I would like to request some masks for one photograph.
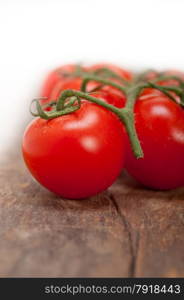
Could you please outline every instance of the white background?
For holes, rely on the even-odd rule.
[[[133,69],[158,68],[171,68],[184,70],[184,0],[28,0],[0,0],[0,151],[5,151],[9,143],[14,139],[21,126],[29,116],[28,107],[31,99],[38,94],[39,88],[45,74],[54,67],[70,62],[85,62],[108,61]]]

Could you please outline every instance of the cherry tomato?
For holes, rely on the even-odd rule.
[[[166,70],[165,72],[164,70],[164,75],[167,76],[176,76],[182,80],[184,80],[184,73],[176,70]],[[163,80],[159,82],[160,85],[173,86],[178,86],[179,84],[179,82],[177,80],[173,79],[169,79],[167,80]]]
[[[123,124],[119,120],[116,115],[104,108],[95,104],[85,101],[82,104],[80,109],[73,113],[56,118],[48,121],[40,118],[33,120],[27,128],[24,134],[22,146],[24,159],[28,168],[34,177],[44,186],[51,191],[65,198],[80,199],[95,195],[109,187],[115,180],[120,173],[124,164],[125,156],[125,136]],[[103,98],[103,95],[98,94],[98,97]]]
[[[161,71],[162,75],[160,75],[160,73],[155,71],[151,71],[146,74],[146,80],[153,80],[157,78],[157,77],[164,76],[176,76],[182,80],[184,80],[184,73],[180,71],[176,70],[164,70],[166,71]],[[166,79],[164,80],[158,81],[158,84],[163,85],[171,85],[176,86],[178,85],[178,81],[174,79]]]
[[[167,76],[176,76],[180,79],[184,81],[184,73],[181,72],[176,70],[168,70],[164,72],[164,75]],[[163,80],[159,82],[160,85],[167,86],[179,86],[179,82],[177,80],[173,79],[169,79],[167,80]],[[180,99],[178,95],[175,94],[177,93],[171,92],[170,92],[173,97],[175,97],[176,101],[179,103],[180,103]]]
[[[127,153],[126,166],[127,171],[136,179],[145,186],[156,189],[163,189],[161,190],[177,188],[184,185],[184,111],[180,106],[162,95],[157,95],[151,96],[146,99],[141,98],[136,102],[135,109],[135,119],[137,132],[144,152],[144,158],[140,159],[136,159],[133,155],[129,144]]]
[[[68,64],[70,65],[65,65],[58,68],[53,71],[49,74],[48,75],[43,84],[40,94],[41,97],[50,97],[52,91],[58,82],[62,82],[61,83],[65,82],[68,78],[67,74],[75,71],[77,67],[77,65]],[[81,68],[84,70],[85,70],[85,68]]]
[[[156,89],[150,88],[145,88],[141,94],[141,96],[145,99],[155,95],[162,95],[164,94],[160,91]],[[184,81],[184,73],[180,71],[174,70],[167,70],[163,72],[163,76],[176,76],[180,79]],[[179,82],[177,80],[173,79],[167,79],[159,81],[156,83],[162,86],[178,86],[179,84]],[[147,80],[152,80],[160,76],[157,72],[151,71],[146,75]],[[174,92],[170,92],[171,95],[175,97],[176,100],[179,104],[180,100],[179,98]]]

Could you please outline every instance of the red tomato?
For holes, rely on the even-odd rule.
[[[152,96],[148,99],[137,100],[135,107],[135,119],[137,132],[144,152],[144,158],[137,160],[133,155],[129,145],[128,150],[126,164],[126,168],[131,175],[141,183],[148,187],[156,189],[173,189],[184,185],[184,111],[180,106],[162,95]]]
[[[163,94],[163,93],[157,89],[151,88],[144,88],[146,89],[142,89],[144,90],[142,91],[140,96],[142,100],[145,100],[150,98],[150,96],[164,95]],[[150,81],[155,79],[158,75],[159,76],[157,72],[155,71],[150,71],[147,73],[146,74],[144,79],[147,81]]]
[[[167,76],[176,76],[182,80],[184,80],[184,73],[176,70],[166,70],[168,71],[164,71],[164,75]],[[164,80],[159,82],[160,85],[177,86],[179,85],[178,81],[173,79],[167,79],[169,80]]]
[[[160,91],[156,89],[150,88],[145,88],[141,94],[141,97],[144,97],[144,99],[148,98],[151,96],[162,95],[164,94]],[[162,76],[176,76],[180,79],[184,81],[184,73],[176,70],[168,70],[164,71]],[[176,80],[174,79],[169,79],[165,80],[159,81],[156,83],[162,86],[178,86],[179,84],[180,83]],[[149,71],[151,72],[146,75],[147,80],[152,80],[160,76],[157,72]],[[179,98],[174,92],[170,92],[172,96],[174,96],[176,100],[179,104],[180,101]]]
[[[58,68],[53,71],[49,74],[48,75],[46,79],[43,84],[40,94],[41,97],[50,97],[51,93],[53,89],[56,85],[59,82],[63,83],[69,78],[65,75],[68,73],[73,72],[76,70],[77,65],[72,65],[72,64],[70,65],[65,65]],[[83,69],[85,69],[84,67]]]
[[[75,199],[85,198],[96,194],[108,188],[115,180],[121,171],[124,164],[125,154],[125,138],[124,127],[117,117],[111,112],[95,104],[86,101],[82,103],[81,108],[76,112],[47,121],[40,118],[33,120],[27,128],[24,134],[22,147],[24,159],[28,168],[34,177],[44,186],[51,191],[63,197]]]
[[[176,76],[182,80],[184,80],[184,73],[180,71],[176,70],[166,70],[161,72],[162,75],[160,75],[160,72],[152,71],[148,72],[145,77],[146,77],[146,80],[153,80],[157,78],[157,77],[164,76]],[[164,85],[178,85],[178,81],[174,79],[169,79],[165,80],[159,81],[159,84]]]
[[[184,81],[184,73],[181,72],[176,70],[169,70],[164,72],[165,76],[176,76],[180,79]],[[179,82],[177,80],[173,79],[167,79],[169,80],[164,80],[157,83],[164,86],[179,86]],[[178,103],[180,103],[180,99],[178,95],[177,96],[174,92],[170,92],[175,98]]]

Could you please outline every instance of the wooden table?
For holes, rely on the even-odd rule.
[[[99,277],[184,277],[184,188],[167,192],[147,190],[136,183],[125,175],[121,176],[115,184],[107,191],[90,199],[79,201],[61,199],[45,189],[32,179],[25,167],[20,154],[11,156],[0,166],[0,277],[25,277],[29,276],[58,277],[90,277],[94,276]]]

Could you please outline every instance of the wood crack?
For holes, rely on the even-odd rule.
[[[121,211],[117,202],[113,194],[111,193],[110,192],[109,197],[115,208],[127,233],[128,237],[130,254],[131,256],[131,260],[129,268],[128,276],[131,277],[135,277],[136,275],[136,269],[138,254],[140,237],[138,232],[134,232],[135,236],[134,238],[132,228],[130,224],[125,216]]]

